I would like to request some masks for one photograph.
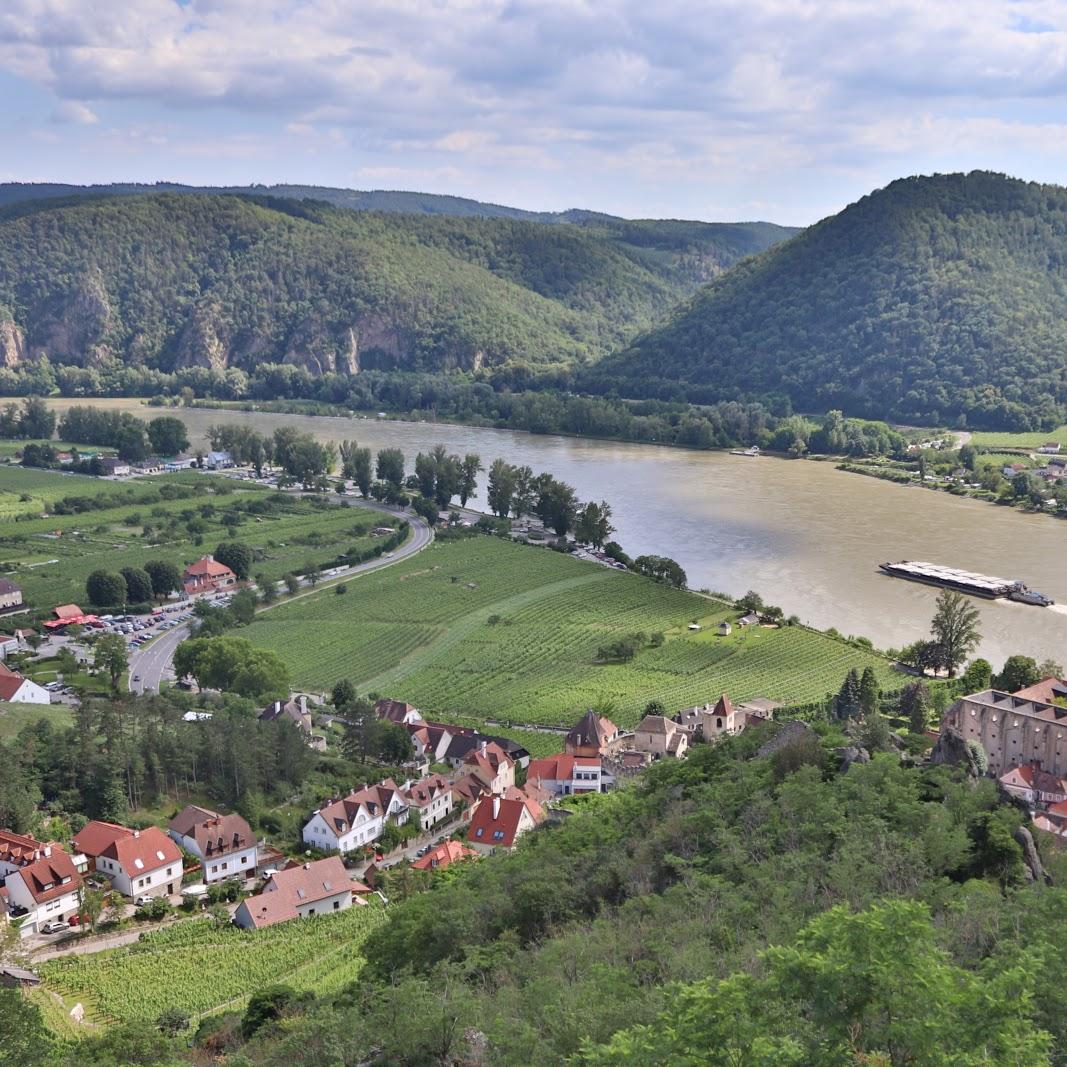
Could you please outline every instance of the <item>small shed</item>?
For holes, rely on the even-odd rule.
[[[0,986],[6,987],[25,988],[39,985],[41,981],[40,977],[32,971],[12,966],[0,966]]]
[[[724,620],[719,623],[717,630],[719,636],[729,636],[732,632],[732,626],[729,621]]]
[[[757,613],[751,612],[738,619],[737,624],[740,627],[746,627],[759,625],[760,619]]]

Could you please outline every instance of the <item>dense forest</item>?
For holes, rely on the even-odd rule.
[[[250,1012],[209,1017],[175,1042],[149,1027],[115,1028],[78,1046],[62,1063],[180,1064],[191,1040],[197,1063],[218,1056],[235,1065],[497,1065],[543,1063],[584,1065],[735,1064],[739,1067],[952,1064],[1024,1067],[1067,1064],[1067,1032],[1058,997],[1067,954],[1063,859],[1049,846],[1043,871],[1019,810],[998,798],[996,784],[950,766],[909,766],[887,741],[869,762],[841,756],[847,738],[825,721],[817,729],[760,727],[715,746],[697,745],[685,762],[664,761],[617,793],[570,801],[573,813],[529,835],[514,854],[452,867],[424,884],[410,872],[391,881],[388,920],[367,940],[361,979],[339,994],[317,998],[272,989],[270,1017],[250,1025]],[[52,1049],[42,1041],[32,1063],[55,1064]]]
[[[588,386],[635,396],[685,397],[699,402],[783,394],[801,411],[841,408],[850,414],[934,424],[1040,430],[1065,421],[1067,404],[1067,190],[980,172],[899,180],[757,258],[746,261],[695,296],[667,321],[588,373]]]
[[[703,223],[636,222],[593,216],[555,225],[513,219],[355,212],[308,200],[157,194],[120,197],[46,198],[14,203],[0,210],[0,355],[7,366],[47,356],[52,364],[103,367],[110,361],[166,371],[189,366],[247,370],[266,362],[351,374],[367,368],[449,371],[500,367],[569,367],[597,359],[665,315],[677,301],[745,255],[788,232],[761,225],[716,228]]]

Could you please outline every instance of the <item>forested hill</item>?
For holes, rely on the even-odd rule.
[[[797,408],[813,411],[841,408],[850,414],[933,423],[1036,429],[1063,422],[1067,411],[1067,189],[1024,182],[985,172],[898,180],[711,283],[669,319],[592,372],[590,385],[640,396],[681,394],[699,401],[786,394]]]
[[[53,364],[95,365],[112,358],[166,370],[189,365],[245,369],[264,362],[293,363],[318,373],[366,368],[444,370],[499,366],[566,367],[592,362],[660,319],[698,285],[779,236],[774,228],[717,227],[668,221],[641,223],[590,215],[552,226],[518,219],[353,211],[310,200],[159,193],[117,197],[45,197],[0,208],[0,358],[7,366],[46,354]]]

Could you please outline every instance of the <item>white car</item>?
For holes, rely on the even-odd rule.
[[[41,928],[41,932],[45,934],[51,934],[63,932],[69,929],[69,924],[65,921],[50,921]]]

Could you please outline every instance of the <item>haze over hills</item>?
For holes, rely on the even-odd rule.
[[[589,372],[588,385],[632,395],[682,395],[697,402],[782,393],[798,408],[812,412],[842,407],[849,413],[931,423],[944,420],[993,427],[1044,428],[1064,421],[1067,404],[1067,188],[1024,182],[986,171],[898,180],[714,281],[659,325]]]
[[[304,366],[316,373],[374,368],[436,371],[500,366],[569,367],[596,360],[657,320],[701,283],[792,231],[766,224],[721,225],[672,221],[630,221],[585,213],[551,226],[521,218],[355,211],[308,199],[130,191],[138,195],[44,196],[16,201],[10,185],[0,215],[0,354],[7,366],[45,354],[53,363],[91,365],[112,357],[164,370],[193,365],[227,368],[279,361]]]

